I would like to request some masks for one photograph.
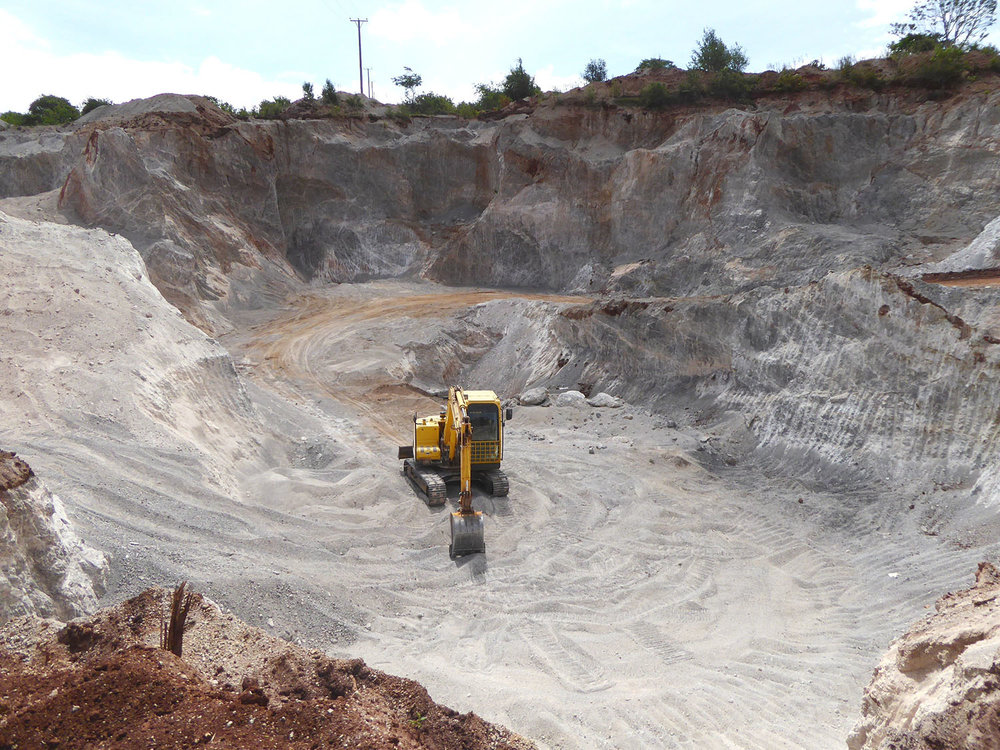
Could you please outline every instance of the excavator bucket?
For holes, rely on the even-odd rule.
[[[465,555],[485,552],[484,525],[482,512],[475,511],[470,513],[454,512],[451,516],[451,544],[449,548],[449,554],[452,559]]]

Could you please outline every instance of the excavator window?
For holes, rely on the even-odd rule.
[[[499,441],[499,427],[500,417],[498,408],[493,404],[470,404],[467,410],[473,430],[472,441]]]

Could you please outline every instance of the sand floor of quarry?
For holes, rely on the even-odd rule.
[[[477,495],[476,506],[486,513],[487,554],[453,562],[447,557],[448,512],[458,502],[453,489],[448,509],[428,509],[400,476],[394,446],[408,441],[411,415],[435,412],[439,403],[398,384],[400,350],[432,337],[471,305],[494,302],[510,293],[384,282],[344,287],[298,298],[288,309],[233,334],[226,345],[258,386],[338,420],[340,440],[358,450],[342,465],[338,458],[304,476],[277,479],[266,494],[275,509],[309,521],[297,544],[336,553],[281,574],[292,591],[299,577],[319,588],[340,588],[363,622],[351,643],[333,651],[361,656],[375,667],[421,680],[434,697],[461,710],[474,710],[550,747],[838,747],[854,722],[863,686],[889,640],[956,580],[966,576],[983,552],[958,548],[888,515],[882,520],[838,497],[811,492],[786,478],[711,460],[712,430],[681,409],[676,421],[638,409],[518,407],[506,433],[511,494],[506,499]],[[571,299],[538,297],[538,301],[570,305]]]

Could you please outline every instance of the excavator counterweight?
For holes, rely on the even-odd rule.
[[[475,480],[494,496],[508,495],[508,480],[500,467],[503,451],[503,425],[511,416],[510,408],[505,411],[494,391],[465,391],[457,386],[449,389],[448,402],[438,415],[414,419],[414,444],[399,447],[398,458],[404,459],[403,472],[424,495],[427,505],[438,506],[447,503],[447,482],[458,480],[460,486],[458,510],[451,514],[450,523],[451,541],[449,552],[452,558],[485,551],[483,513],[473,509],[471,483]]]

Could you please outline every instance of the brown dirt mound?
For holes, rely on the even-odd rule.
[[[461,714],[435,703],[418,683],[370,669],[360,660],[331,659],[272,637],[221,612],[214,604],[196,594],[185,632],[183,660],[155,646],[170,594],[162,589],[152,589],[119,606],[62,627],[56,621],[25,618],[11,622],[0,634],[0,750],[27,748],[187,748],[199,745],[227,748],[432,748],[450,750],[470,748],[532,748],[529,742],[470,713]]]
[[[976,575],[976,584],[972,588],[943,596],[936,604],[936,611],[894,642],[878,667],[864,695],[861,720],[848,741],[849,750],[976,750],[1000,747],[1000,572],[992,563],[981,562]]]

